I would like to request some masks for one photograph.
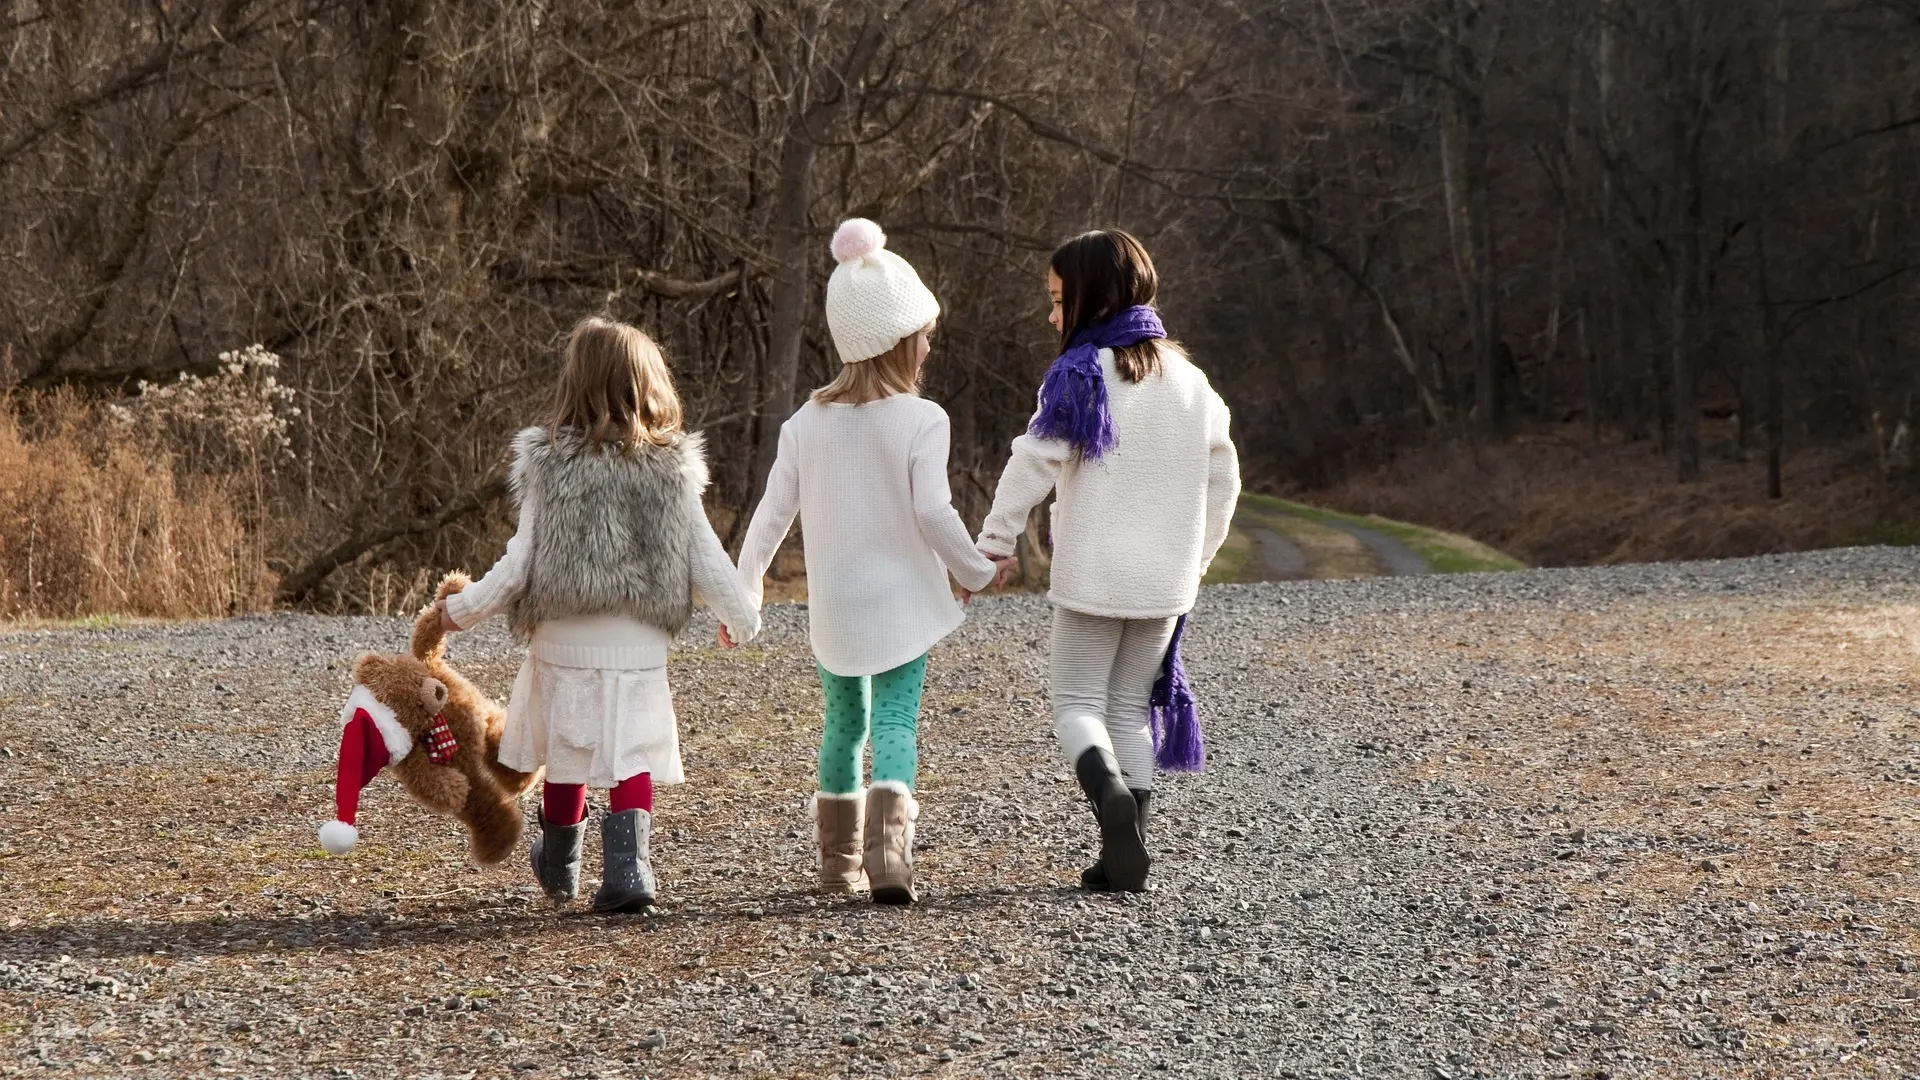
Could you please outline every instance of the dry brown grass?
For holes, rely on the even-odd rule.
[[[267,607],[273,594],[260,539],[247,527],[228,484],[214,478],[177,476],[170,456],[126,440],[71,398],[49,398],[32,402],[31,419],[19,398],[0,400],[0,590],[0,619],[63,619],[102,613],[166,617],[220,616]]]
[[[1313,499],[1351,512],[1372,513],[1465,534],[1536,565],[1561,566],[1732,557],[1878,542],[1911,542],[1920,516],[1920,490],[1905,479],[1882,484],[1871,461],[1846,448],[1799,451],[1785,458],[1782,501],[1766,499],[1764,457],[1741,461],[1726,452],[1707,462],[1703,481],[1686,486],[1675,483],[1671,464],[1654,443],[1589,443],[1578,426],[1531,431],[1499,447],[1436,446],[1408,453],[1381,470],[1343,482]],[[1726,432],[1713,432],[1730,446]]]

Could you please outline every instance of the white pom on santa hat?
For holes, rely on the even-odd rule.
[[[328,854],[341,855],[351,850],[357,842],[357,828],[353,825],[338,819],[324,823],[318,830],[319,843]]]
[[[837,229],[831,241],[831,250],[837,262],[844,263],[864,257],[884,248],[886,241],[886,235],[878,224],[868,219],[856,218],[846,220]]]

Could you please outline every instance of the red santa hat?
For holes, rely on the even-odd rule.
[[[360,791],[387,763],[405,758],[412,748],[412,736],[399,722],[393,710],[378,700],[366,686],[356,683],[341,713],[343,727],[338,756],[336,783],[336,817],[319,828],[319,843],[330,854],[345,854],[357,841],[356,818]]]

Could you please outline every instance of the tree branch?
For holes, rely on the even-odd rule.
[[[302,602],[335,571],[371,551],[392,541],[437,530],[484,508],[505,494],[508,490],[507,477],[503,474],[490,479],[468,494],[434,513],[405,522],[385,525],[356,534],[339,542],[281,580],[278,590],[279,602],[291,604]]]
[[[244,102],[235,102],[206,114],[183,118],[165,138],[162,147],[135,186],[130,197],[129,219],[115,237],[100,271],[96,285],[82,298],[78,315],[41,344],[36,365],[21,382],[29,388],[44,388],[63,381],[63,375],[57,370],[61,362],[92,332],[97,320],[153,224],[153,205],[173,157],[201,128],[241,108]]]
[[[675,300],[705,299],[734,287],[743,280],[744,270],[740,266],[703,280],[692,281],[674,278],[654,270],[624,267],[616,263],[583,263],[528,264],[516,259],[506,259],[493,266],[493,278],[507,285],[552,285],[593,288],[617,288],[629,283],[656,295]]]

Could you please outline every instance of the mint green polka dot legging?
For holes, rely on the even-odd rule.
[[[917,772],[917,723],[928,656],[924,656],[874,676],[839,677],[816,664],[825,693],[825,725],[818,761],[820,791],[841,795],[852,794],[860,788],[861,758],[871,730],[873,782],[896,780],[913,790]]]

